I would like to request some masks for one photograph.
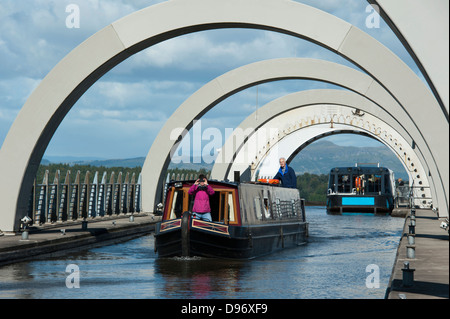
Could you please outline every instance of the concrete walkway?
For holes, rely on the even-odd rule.
[[[40,227],[31,227],[28,240],[22,240],[21,235],[13,236],[0,236],[0,266],[17,262],[50,256],[57,254],[63,254],[71,250],[84,249],[115,242],[139,236],[154,230],[155,224],[162,218],[149,214],[134,214],[134,222],[130,222],[129,217],[125,215],[104,217],[88,220],[88,226],[86,230],[82,230],[81,221],[61,223],[57,223]]]
[[[449,239],[448,232],[439,227],[441,222],[437,217],[435,212],[428,210],[416,210],[415,245],[415,258],[411,259],[407,258],[407,251],[408,241],[407,234],[409,233],[410,217],[408,216],[405,221],[404,234],[402,238],[398,249],[396,261],[386,295],[387,299],[436,299],[449,298]],[[404,262],[409,262],[411,269],[415,269],[414,274],[414,281],[411,287],[405,287],[403,284],[403,274]]]

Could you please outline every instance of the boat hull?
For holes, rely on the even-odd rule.
[[[327,212],[332,213],[352,212],[371,213],[391,213],[394,206],[391,197],[384,195],[355,195],[337,194],[327,195]]]
[[[183,216],[181,219],[159,223],[156,228],[155,239],[155,246],[159,257],[190,256],[197,256],[232,259],[251,259],[272,253],[279,250],[300,245],[305,244],[307,239],[307,223],[295,221],[281,224],[242,226],[229,226],[219,223],[213,223],[201,221]],[[167,227],[167,223],[172,224],[173,227]]]

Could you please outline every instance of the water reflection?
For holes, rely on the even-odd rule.
[[[360,215],[327,215],[324,208],[308,207],[307,214],[310,236],[306,245],[276,253],[250,261],[238,261],[203,258],[158,258],[154,251],[154,239],[153,234],[122,243],[68,254],[61,256],[0,267],[0,298],[63,298],[67,299],[84,298],[175,298],[179,299],[190,298],[212,299],[217,298],[249,299],[270,298],[383,298],[393,266],[397,246],[400,239],[404,220],[388,216]],[[80,270],[80,289],[68,289],[64,283],[67,277],[66,268],[68,264],[76,264]],[[380,269],[380,289],[368,289],[365,285],[367,275],[366,266],[370,264],[377,264]]]
[[[220,292],[223,298],[231,297],[242,291],[239,283],[242,279],[244,269],[248,266],[248,262],[242,261],[237,261],[223,260],[211,258],[189,257],[190,258],[182,257],[178,258],[160,258],[155,261],[155,273],[161,275],[165,284],[163,289],[167,298],[181,298],[189,296],[202,299],[213,298]]]

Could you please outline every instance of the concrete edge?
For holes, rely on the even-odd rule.
[[[44,258],[51,256],[62,255],[69,252],[88,249],[94,247],[112,244],[123,241],[142,236],[154,231],[155,227],[156,221],[131,224],[114,228],[103,228],[76,235],[66,236],[55,239],[47,240],[40,242],[30,240],[30,243],[18,248],[4,249],[0,253],[0,266],[26,261]]]
[[[391,273],[388,285],[386,289],[385,295],[384,299],[388,299],[392,289],[392,283],[396,267],[398,260],[401,244],[401,242],[406,233],[407,222],[408,218],[408,214],[407,213],[405,217],[404,215],[404,224],[402,229],[402,233],[399,239],[395,257],[392,267]],[[400,216],[401,215],[397,216],[400,217]]]

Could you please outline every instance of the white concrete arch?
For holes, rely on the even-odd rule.
[[[0,199],[2,203],[2,212],[0,216],[0,229],[6,232],[18,230],[20,217],[26,214],[33,179],[46,148],[58,126],[75,102],[104,74],[119,63],[137,52],[162,41],[187,33],[220,28],[256,28],[285,33],[312,41],[343,56],[363,69],[386,88],[406,110],[404,117],[410,117],[417,123],[417,130],[423,136],[432,158],[436,163],[436,173],[445,183],[443,190],[447,202],[448,186],[448,143],[442,144],[442,132],[448,142],[448,121],[431,93],[414,73],[397,57],[380,43],[350,24],[320,10],[296,2],[281,0],[189,0],[172,0],[136,12],[113,23],[95,34],[69,53],[43,80],[31,95],[17,116],[0,150],[0,175],[9,182],[0,184]],[[147,198],[143,203],[145,209],[153,209]],[[143,181],[144,193],[148,184],[156,181]],[[423,116],[423,104],[427,107],[427,117]]]
[[[227,140],[219,154],[211,174],[212,178],[233,180],[235,171],[245,172],[251,164],[251,176],[255,179],[255,173],[259,170],[268,153],[273,153],[273,148],[279,150],[278,144],[283,138],[300,130],[315,127],[319,136],[331,132],[339,132],[335,125],[346,125],[345,129],[371,136],[389,147],[397,156],[410,176],[410,182],[423,188],[416,196],[429,198],[436,194],[432,178],[427,175],[428,168],[422,165],[423,159],[412,148],[397,129],[398,125],[378,108],[374,103],[355,93],[341,90],[312,90],[290,94],[268,103],[258,110],[258,118],[254,113],[245,119]],[[261,172],[260,176],[273,175],[279,164],[276,155],[266,171]],[[288,158],[296,155],[297,143],[286,152],[278,155]],[[315,137],[305,134],[300,137],[301,143],[306,143]],[[373,111],[378,112],[377,116],[373,116]],[[315,130],[308,130],[309,134]],[[354,112],[357,108],[360,112]]]
[[[435,0],[431,1],[411,0],[398,0],[394,1],[386,0],[368,0],[368,2],[379,6],[380,10],[380,14],[396,35],[410,54],[424,75],[433,92],[448,116],[449,110],[449,5],[449,0]],[[413,17],[413,24],[411,17]]]
[[[376,104],[379,108],[372,111],[377,115],[383,112],[392,118],[392,125],[403,127],[402,132],[407,132],[404,136],[410,146],[414,144],[417,152],[423,158],[422,162],[432,174],[433,177],[440,176],[422,135],[414,129],[415,125],[409,118],[405,116],[399,103],[380,85],[369,76],[357,70],[338,64],[321,60],[294,58],[285,58],[258,62],[235,69],[215,79],[204,86],[187,99],[173,114],[168,120],[156,138],[147,156],[142,172],[144,181],[149,181],[146,188],[149,192],[142,205],[150,210],[161,195],[162,185],[166,176],[165,172],[170,162],[170,154],[175,152],[184,135],[191,127],[194,120],[199,118],[218,103],[227,97],[241,90],[260,83],[278,80],[293,79],[310,79],[332,83],[349,89]],[[438,189],[444,189],[438,177],[434,179],[436,185],[437,195],[435,205],[440,200],[445,203],[445,195]],[[177,131],[178,140],[168,141],[167,137]]]
[[[235,157],[244,159],[248,158],[253,159],[252,168],[253,172],[259,169],[269,153],[273,153],[273,148],[277,148],[278,144],[289,135],[307,128],[318,126],[320,127],[320,136],[323,130],[328,133],[328,127],[333,131],[345,129],[361,132],[378,140],[390,148],[403,164],[410,177],[410,181],[415,181],[414,185],[423,185],[428,188],[428,183],[426,173],[414,151],[406,142],[401,135],[397,132],[388,124],[378,118],[367,112],[364,114],[365,119],[362,123],[352,124],[347,119],[357,117],[353,114],[354,110],[353,106],[326,104],[319,105],[310,105],[293,108],[274,117],[258,128],[260,129],[245,142],[253,147],[241,147],[238,153],[248,153],[243,156],[239,154]],[[226,177],[231,180],[232,176],[230,172],[248,166],[248,162],[237,163],[236,161],[231,164],[230,171]],[[338,111],[340,115],[338,121],[334,121],[333,124],[325,119],[325,114]],[[273,164],[276,172],[278,165],[278,158],[275,159]],[[260,173],[264,175],[273,173],[273,169]],[[264,129],[276,127],[279,132]],[[292,153],[287,156],[283,154],[286,158],[292,157]],[[318,117],[317,121],[312,120],[313,117]],[[300,123],[307,123],[304,125],[297,125]],[[419,171],[414,172],[415,168]],[[417,177],[418,173],[422,176]]]
[[[310,126],[302,129],[302,131],[295,131],[286,138],[290,138],[290,142],[295,141],[296,145],[294,148],[291,144],[289,147],[293,150],[289,150],[284,146],[279,144],[279,148],[284,149],[283,156],[287,158],[287,162],[290,163],[296,154],[315,141],[331,135],[344,134],[356,134],[374,138],[374,136],[366,133],[365,131],[360,128],[351,127],[346,124],[337,124],[332,128],[324,124],[317,124],[319,125]],[[415,198],[414,203],[417,207],[426,208],[430,208],[432,203],[430,188],[423,184],[423,187],[414,189],[414,194]],[[268,158],[265,159],[262,165],[263,167],[263,171],[256,171],[258,177],[254,178],[273,178],[273,169],[278,170],[279,164],[276,163],[275,159],[278,152],[273,152],[268,154]],[[410,171],[409,175],[411,182],[413,174]],[[275,162],[271,165],[268,165],[271,161]],[[403,166],[406,163],[402,162]]]
[[[349,133],[354,134],[359,134],[374,138],[382,142],[389,147],[395,152],[391,145],[382,140],[373,132],[360,127],[356,127],[343,123],[338,123],[330,127],[329,123],[322,123],[304,127],[304,128],[286,134],[267,151],[258,163],[259,165],[252,170],[255,175],[252,176],[253,180],[257,178],[256,173],[259,177],[268,178],[272,178],[279,167],[278,160],[280,156],[285,157],[288,163],[292,160],[299,151],[315,141],[328,135]],[[414,193],[415,199],[414,204],[422,208],[430,208],[433,203],[431,199],[432,195],[431,189],[428,185],[426,179],[416,178],[419,173],[414,173],[410,163],[414,161],[401,160],[402,164],[407,170],[410,180],[415,182],[414,186],[419,186],[418,181],[425,182],[420,184],[420,188],[415,189]]]
[[[268,122],[286,112],[299,108],[309,106],[316,105],[320,108],[321,105],[329,105],[329,110],[322,114],[313,114],[309,117],[301,117],[298,121],[297,126],[292,126],[292,129],[318,123],[329,122],[340,122],[362,127],[367,124],[367,117],[364,117],[365,113],[369,113],[374,115],[382,121],[386,123],[401,135],[405,142],[403,144],[410,144],[410,138],[408,133],[400,123],[388,113],[371,100],[364,96],[351,91],[330,89],[323,89],[319,90],[311,90],[298,92],[286,95],[268,103],[249,116],[239,125],[228,139],[217,156],[216,162],[212,170],[212,176],[217,179],[230,179],[231,175],[229,175],[231,167],[235,161],[236,156],[244,144],[243,138],[236,136],[242,132],[250,132],[250,135],[245,137],[247,139],[245,143],[249,143],[248,138],[261,127],[266,126]],[[361,116],[358,116],[352,113],[342,114],[338,112],[340,106],[352,107],[354,112],[358,111]],[[425,162],[421,154],[419,153],[420,162]],[[232,145],[235,140],[240,141],[238,145]],[[283,126],[283,123],[277,122],[278,127]],[[429,168],[425,165],[425,172]]]

